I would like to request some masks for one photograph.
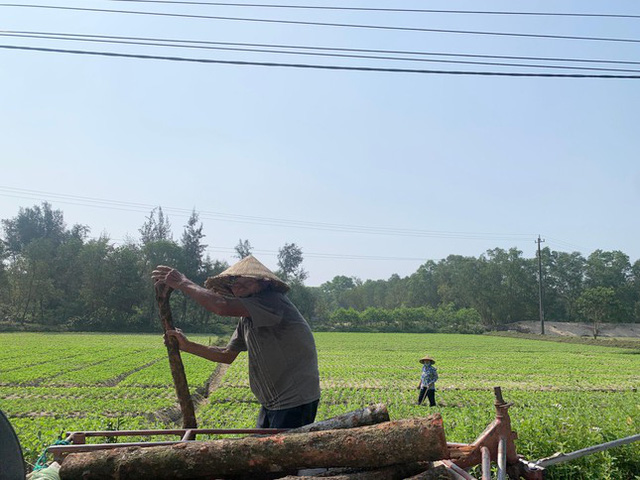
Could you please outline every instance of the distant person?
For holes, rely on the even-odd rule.
[[[428,398],[430,407],[436,406],[435,395],[435,383],[438,379],[438,374],[435,366],[434,368],[435,360],[428,356],[426,356],[419,360],[423,365],[421,375],[420,383],[418,387],[420,391],[417,404],[421,405],[426,397]]]
[[[319,377],[316,346],[309,325],[285,294],[289,289],[288,285],[252,256],[248,256],[218,275],[207,279],[205,283],[206,288],[197,285],[177,270],[167,266],[159,266],[151,273],[155,284],[165,284],[182,292],[208,310],[223,316],[240,317],[236,328],[226,347],[207,346],[190,341],[178,328],[165,333],[177,339],[180,350],[220,363],[231,364],[241,351],[248,351],[249,382],[252,391],[262,406],[259,413],[257,428],[294,428],[314,422],[320,395]]]

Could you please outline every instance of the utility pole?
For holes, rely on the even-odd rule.
[[[539,311],[541,330],[541,334],[543,335],[545,334],[544,321],[543,296],[542,298],[542,273],[541,250],[541,243],[545,242],[540,238],[540,234],[535,242],[536,242],[538,246],[537,250],[539,273],[538,279],[539,295]]]

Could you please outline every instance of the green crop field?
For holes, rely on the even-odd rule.
[[[471,443],[494,418],[493,386],[501,386],[505,400],[515,403],[510,411],[513,427],[518,433],[517,452],[533,461],[560,451],[566,452],[640,433],[640,350],[489,336],[418,334],[316,333],[323,393],[318,414],[319,420],[373,403],[386,403],[393,420],[441,412],[448,441]],[[63,432],[77,430],[156,428],[174,427],[167,412],[174,411],[176,401],[165,349],[160,335],[72,334],[0,333],[0,409],[8,416],[20,439],[25,456],[30,463]],[[219,387],[198,404],[197,415],[201,427],[253,427],[259,406],[248,388],[246,357],[243,353],[226,372]],[[550,479],[640,479],[640,443],[635,443],[548,469]],[[415,406],[420,370],[418,360],[424,354],[435,356],[440,377],[437,395],[438,407]],[[182,355],[192,391],[203,393],[216,365],[194,356]],[[203,343],[224,343],[224,339],[208,336],[191,337]]]

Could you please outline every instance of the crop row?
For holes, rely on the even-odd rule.
[[[68,397],[58,398],[43,397],[39,398],[14,398],[2,400],[2,409],[7,415],[16,416],[52,416],[56,417],[65,416],[86,416],[88,412],[99,412],[105,415],[113,415],[124,416],[139,415],[145,413],[152,413],[163,408],[170,407],[175,404],[175,399],[168,399],[164,395],[159,397],[131,398],[117,400],[111,399],[84,399],[80,400]]]
[[[76,386],[73,387],[65,386],[54,387],[50,386],[26,387],[21,386],[7,387],[0,387],[0,402],[7,399],[18,398],[48,398],[52,399],[59,398],[73,398],[79,400],[92,400],[96,399],[113,400],[125,400],[129,398],[152,398],[163,397],[175,399],[175,393],[172,387],[133,387],[129,386],[125,387],[98,387]]]
[[[494,417],[492,386],[501,385],[507,400],[515,402],[511,412],[513,426],[518,432],[518,452],[528,458],[535,459],[561,451],[569,451],[640,432],[640,396],[636,390],[640,380],[640,356],[632,350],[484,336],[398,334],[351,334],[317,333],[322,393],[317,419],[321,420],[372,403],[386,403],[393,420],[441,412],[448,441],[467,442],[474,440]],[[56,343],[66,345],[66,338],[76,349],[62,348],[59,358],[87,355],[88,347],[97,354],[87,361],[86,370],[94,369],[95,377],[111,379],[129,373],[115,386],[44,386],[30,387],[5,381],[5,371],[0,373],[0,408],[8,407],[11,419],[23,444],[31,453],[52,440],[51,434],[60,429],[103,429],[109,424],[114,428],[157,428],[174,425],[162,425],[149,414],[175,403],[170,371],[159,336],[117,335],[65,336],[59,335]],[[246,428],[254,426],[259,407],[248,386],[247,355],[243,352],[229,368],[220,386],[197,411],[198,423],[204,427]],[[555,467],[550,472],[550,479],[571,478],[598,479],[633,478],[628,472],[640,470],[640,445],[635,444],[593,456],[568,465]],[[436,408],[415,405],[420,371],[419,358],[425,354],[435,356],[439,373]],[[216,365],[198,357],[182,355],[191,389],[204,386]],[[16,343],[25,348],[29,362],[37,363],[36,345],[46,344],[43,358],[49,358],[50,344],[41,341],[45,337],[15,335]],[[95,360],[104,349],[125,363]],[[144,363],[160,357],[156,363],[132,373],[139,359]],[[40,372],[42,382],[57,381],[68,374],[60,373],[48,379]],[[54,418],[34,416],[46,409]],[[67,370],[70,379],[84,369]],[[109,364],[114,370],[107,374]]]
[[[152,365],[128,376],[118,384],[123,387],[130,386],[173,386],[173,381],[168,360],[166,357]],[[190,386],[195,388],[203,386],[211,376],[215,370],[216,364],[208,360],[190,355],[183,355],[183,362],[185,370],[185,374]]]

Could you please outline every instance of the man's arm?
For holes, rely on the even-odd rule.
[[[152,276],[155,284],[162,283],[182,292],[198,303],[206,309],[219,315],[239,317],[243,316],[248,317],[250,314],[239,300],[225,297],[194,283],[179,271],[167,266],[160,265],[153,271]]]
[[[188,340],[181,330],[177,329],[175,330],[168,330],[165,335],[175,337],[177,339],[180,350],[193,354],[212,361],[220,363],[231,364],[240,353],[237,351],[231,350],[225,347],[207,346]]]

